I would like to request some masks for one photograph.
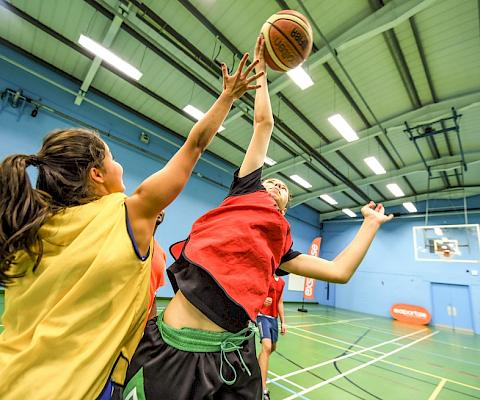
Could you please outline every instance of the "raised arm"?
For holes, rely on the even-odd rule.
[[[375,205],[375,203],[371,202],[362,208],[362,212],[364,220],[354,239],[334,260],[330,261],[320,258],[303,254],[281,265],[281,269],[295,274],[320,280],[338,283],[344,283],[348,282],[362,261],[380,226],[393,218],[392,214],[386,216],[382,204]]]
[[[264,46],[264,39],[261,34],[257,40],[255,52],[255,58],[259,61],[256,67],[257,74],[264,73],[257,82],[260,86],[256,91],[254,110],[254,118],[253,135],[240,168],[238,176],[243,177],[263,166],[273,128],[274,122],[268,90],[267,78],[265,73]]]
[[[196,163],[217,132],[228,113],[234,101],[240,97],[248,90],[258,89],[259,85],[251,84],[263,74],[249,75],[258,62],[254,61],[245,71],[244,67],[248,57],[248,52],[242,59],[236,72],[231,77],[228,73],[226,65],[222,64],[223,82],[223,89],[222,93],[202,119],[195,124],[189,134],[184,144],[162,169],[146,179],[126,201],[130,221],[135,238],[141,251],[148,249],[148,245],[152,235],[157,215],[175,199],[184,187],[188,180]]]

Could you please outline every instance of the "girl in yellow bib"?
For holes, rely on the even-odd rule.
[[[45,137],[41,150],[35,155],[11,155],[0,164],[0,285],[6,286],[5,295],[4,330],[0,337],[0,399],[5,400],[77,400],[109,398],[110,380],[122,385],[126,369],[144,330],[148,307],[152,240],[156,219],[160,211],[175,199],[186,183],[197,161],[221,125],[234,101],[247,91],[258,88],[252,82],[262,74],[249,76],[256,63],[244,69],[248,55],[246,53],[235,74],[230,76],[223,65],[223,92],[201,121],[195,124],[184,144],[162,170],[150,176],[128,198],[124,193],[121,165],[114,160],[108,146],[93,132],[82,129],[70,129],[52,132]],[[28,165],[39,168],[36,189],[32,187],[26,171]]]

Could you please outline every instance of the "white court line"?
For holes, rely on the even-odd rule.
[[[287,379],[284,379],[282,380],[302,390],[306,389],[305,387],[298,384],[294,382]],[[277,377],[281,376],[269,370],[268,373],[269,374],[273,375],[275,379],[275,377]],[[277,382],[274,382],[269,379],[267,380],[267,384],[269,383],[273,383],[275,384]]]
[[[320,337],[351,346],[359,348],[365,348],[365,346],[360,345],[351,343],[337,338],[325,335],[315,332],[304,329],[299,328],[299,326],[293,326],[287,325],[287,328],[296,329],[303,332],[316,336]],[[453,357],[446,356],[442,354],[434,352],[427,351],[423,351],[419,350],[423,353],[446,359],[455,361],[461,363],[478,366],[480,366],[480,363],[472,362],[457,358]],[[385,353],[377,350],[373,350],[372,352],[380,354],[384,354]],[[401,347],[401,344],[395,343],[393,344]],[[379,338],[373,337],[372,338],[376,340]],[[432,342],[436,342],[434,339]]]
[[[384,329],[380,328],[356,324],[350,322],[346,322],[346,324],[363,329],[368,329],[374,332],[378,332],[386,334],[390,336],[400,336],[402,335],[392,332],[392,329]],[[476,352],[480,352],[480,348],[476,348],[467,346],[460,345],[453,343],[448,342],[443,340],[436,339],[432,342],[444,344],[448,346],[460,348],[464,350],[472,350]],[[329,320],[335,320],[334,318],[312,313],[310,316],[313,317],[317,317]],[[371,318],[377,321],[382,321],[388,318],[386,317],[379,316],[375,316]],[[288,317],[289,319],[294,318],[305,318],[305,315],[289,315]]]
[[[305,372],[340,360],[350,358],[354,356],[391,343],[398,341],[425,331],[430,329],[426,328],[419,330],[399,338],[397,338],[363,349],[359,351],[343,355],[306,368],[289,373],[276,378],[271,381],[275,381]],[[291,332],[290,333],[298,336],[305,337],[305,336]]]
[[[292,329],[296,329],[305,333],[320,337],[337,342],[344,344],[349,346],[356,347],[363,349],[365,349],[365,346],[360,345],[346,341],[336,338],[310,331],[296,327],[288,326],[286,327],[290,327]],[[371,351],[377,353],[381,354],[385,354],[385,353],[378,350],[373,350]],[[326,342],[322,342],[320,343],[324,343]]]
[[[267,383],[271,383],[281,388],[290,393],[296,394],[297,393],[293,390],[277,382],[271,382],[268,380],[267,379]],[[303,390],[306,388],[304,387],[287,380],[284,381],[287,382]],[[310,399],[302,395],[300,395],[298,396],[305,400],[310,400]],[[268,373],[278,376],[278,375],[270,371],[268,371]]]
[[[346,323],[353,321],[364,320],[373,319],[371,318],[357,318],[359,319],[339,320],[332,322],[326,322],[311,324],[307,324],[293,325],[287,324],[287,329],[288,327],[301,328],[306,327],[317,326],[332,325]]]
[[[392,332],[392,330],[378,328],[374,328],[367,326],[354,324],[352,323],[346,323],[349,325],[357,327],[364,329],[370,329],[370,330],[379,332],[395,336],[398,336],[398,334]],[[476,352],[480,352],[480,349],[467,346],[460,345],[437,339],[432,341],[435,343],[439,343],[454,347],[460,348],[466,350],[472,350]]]
[[[439,384],[435,389],[431,396],[430,396],[428,400],[435,400],[440,392],[447,381],[446,379],[442,379]]]
[[[471,385],[448,378],[443,377],[438,375],[413,368],[401,364],[386,360],[382,360],[382,364],[383,363],[390,365],[403,369],[439,380],[446,379],[450,383],[469,388],[475,390],[480,391],[480,387],[475,386]],[[296,335],[309,340],[317,342],[339,349],[349,351],[345,347],[341,347],[315,338],[303,335],[290,331],[290,334]],[[363,356],[369,358],[374,359],[374,357],[368,354],[364,354]],[[386,354],[384,353],[373,350],[373,352],[377,352],[381,354]],[[438,342],[432,339],[431,342]],[[395,345],[398,343],[394,343]]]
[[[431,337],[439,333],[439,331],[436,331],[399,348],[367,362],[351,369],[343,373],[326,380],[320,383],[310,387],[294,395],[288,397],[283,400],[291,400],[296,398],[302,395],[310,392],[328,384],[353,373],[359,370],[364,368],[400,351],[412,346],[413,345]]]

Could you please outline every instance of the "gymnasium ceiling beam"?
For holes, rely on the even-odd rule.
[[[426,105],[421,108],[410,111],[406,113],[400,114],[388,120],[382,121],[382,125],[391,132],[396,131],[402,134],[405,128],[404,121],[413,121],[417,124],[421,124],[426,123],[451,115],[451,108],[454,107],[459,111],[480,105],[480,92],[476,92],[451,98],[437,103]],[[318,147],[315,150],[321,154],[325,155],[370,139],[374,137],[383,134],[376,125],[372,127],[358,132],[359,140],[352,142],[346,142],[343,138],[335,140],[329,144]],[[264,175],[267,177],[291,167],[311,161],[307,154],[303,153],[296,158],[281,162],[265,170]]]
[[[4,7],[16,15],[27,21],[31,24],[47,34],[58,40],[77,52],[90,59],[93,60],[94,56],[92,55],[82,47],[42,23],[11,4],[0,0],[0,6]],[[166,99],[129,77],[120,73],[114,68],[107,64],[102,64],[103,67],[154,99],[174,111],[193,122],[197,122],[194,118],[178,107]],[[245,150],[232,141],[220,134],[217,134],[216,137],[243,153]],[[217,94],[211,88],[207,87],[208,89],[212,91],[214,96]]]
[[[428,86],[432,99],[435,104],[439,102],[433,82],[423,46],[420,37],[417,27],[414,15],[409,21],[412,32],[414,39],[419,55]],[[444,131],[444,137],[448,152],[450,156],[454,154],[450,141],[449,135]],[[462,183],[457,170],[455,170],[455,174],[458,186]],[[442,121],[441,125],[444,130],[446,129],[446,124]]]
[[[404,167],[398,170],[391,171],[385,174],[372,176],[356,182],[358,186],[362,186],[374,183],[381,183],[400,177],[402,177],[419,173],[428,174],[423,163],[416,164]],[[346,189],[343,184],[342,184],[335,187],[327,187],[312,191],[309,193],[296,196],[292,199],[291,205],[295,206],[316,198],[321,194],[327,191],[330,194],[339,192]],[[429,163],[435,171],[442,171],[457,168],[461,161],[460,156],[452,156],[439,159],[430,160]],[[465,154],[465,160],[468,166],[480,163],[480,152],[471,152]],[[396,199],[397,205],[400,200],[404,201],[404,198]]]
[[[115,105],[125,111],[151,124],[160,130],[169,134],[179,140],[184,140],[184,137],[166,126],[146,115],[136,110],[101,91],[97,90],[95,87],[91,87],[90,91],[99,97]],[[82,81],[40,58],[35,55],[0,37],[0,44],[10,49],[35,62],[45,68],[55,73],[74,84],[80,85]],[[153,136],[170,145],[180,149],[180,145],[166,136],[155,131],[143,125],[134,122],[122,114],[118,114],[107,107],[105,107],[90,99],[86,98],[85,102],[88,102],[98,109],[102,110],[139,129],[149,133]],[[43,75],[18,63],[0,54],[0,59],[26,72],[71,95],[75,95],[74,91]],[[207,160],[203,160],[213,166],[225,172],[230,173],[236,166],[221,158],[217,155],[207,149],[205,152],[211,157],[217,160],[221,160],[228,165],[230,165],[230,169],[227,169],[217,163]],[[221,183],[215,182],[216,184],[221,185]]]
[[[406,92],[413,108],[420,108],[423,106],[412,75],[394,29],[389,29],[382,34],[391,56],[393,59]],[[437,144],[434,137],[432,136],[425,138],[433,158],[440,158],[440,155]],[[375,11],[385,6],[383,0],[369,0],[371,8]],[[450,185],[447,175],[442,172],[441,176],[445,187],[449,187]]]
[[[414,15],[432,5],[436,0],[393,0],[384,7],[364,19],[330,42],[331,46],[339,53],[351,47],[368,40],[373,37],[404,22]],[[326,45],[317,52],[311,55],[304,63],[305,68],[310,71],[324,64],[333,58],[333,57]],[[273,81],[269,86],[270,94],[274,95],[292,83],[292,81],[287,75],[283,75]],[[225,124],[239,117],[241,112],[238,110],[231,113],[225,122]]]
[[[331,163],[316,153],[313,147],[298,135],[279,118],[275,118],[275,127],[294,143],[303,151],[309,154],[310,157],[318,162],[330,173],[338,179],[343,182],[352,190],[359,195],[362,199],[367,200],[368,196],[361,190]],[[200,12],[187,0],[177,0],[196,18],[216,37],[238,57],[242,57],[242,52],[226,37]],[[295,107],[294,110],[304,122],[308,119]],[[283,100],[282,94],[278,93],[278,94]],[[310,125],[314,125],[310,122],[309,120]]]
[[[110,47],[118,33],[125,18],[128,14],[130,6],[120,3],[118,9],[101,44],[106,48]],[[79,106],[83,101],[92,82],[102,62],[102,58],[95,56],[85,77],[80,88],[76,97],[74,103]]]
[[[360,99],[364,106],[368,111],[374,122],[382,131],[385,137],[402,165],[401,166],[391,154],[379,136],[375,137],[374,139],[395,167],[397,169],[405,165],[405,164],[401,156],[389,138],[386,130],[381,124],[377,117],[361,92],[339,58],[337,52],[332,46],[330,42],[321,30],[307,9],[304,5],[302,0],[297,0],[303,13],[310,19],[313,27],[320,36],[331,54],[352,87],[354,91]],[[367,127],[371,127],[372,125],[355,102],[341,81],[336,75],[328,63],[325,63],[324,66],[328,73],[335,83],[340,89],[352,107]],[[405,176],[404,180],[412,192],[415,194],[416,192],[413,186]],[[378,192],[378,189],[374,189]]]
[[[131,12],[125,21],[122,29],[147,46],[152,49],[161,47],[162,49],[160,54],[156,51],[158,55],[166,54],[168,56],[167,61],[174,60],[176,64],[173,66],[182,65],[182,72],[189,71],[191,75],[190,79],[194,80],[197,73],[188,68],[174,53],[168,51],[163,44],[159,43],[155,36],[154,32],[160,34],[159,30],[156,24],[162,24],[161,28],[167,28],[170,36],[175,37],[180,43],[185,44],[186,40],[181,35],[168,25],[165,27],[162,19],[146,6],[142,4],[138,4],[142,6],[139,13]],[[85,0],[87,4],[93,7],[109,19],[113,19],[113,10],[108,4],[101,0],[97,1],[93,0]],[[292,156],[299,154],[294,149],[278,137],[275,137],[271,140]],[[192,45],[188,45],[188,50],[194,54],[194,57],[187,52],[183,52],[196,62],[200,56],[204,61],[209,59]],[[209,73],[216,78],[220,78],[221,74],[218,67],[210,59],[209,69],[206,68]],[[310,169],[319,175],[330,184],[334,185],[335,183],[313,165],[308,165]],[[169,37],[161,34],[161,36],[178,49],[178,44]],[[282,174],[282,178],[294,185],[298,185],[287,176]],[[283,129],[293,132],[280,119],[279,121]],[[248,115],[241,116],[249,123],[253,123],[252,118]],[[148,16],[151,21],[141,18],[142,14]],[[238,146],[236,148],[244,153],[246,151]],[[247,101],[241,106],[250,107]],[[205,61],[201,67],[205,67],[208,63]],[[298,141],[290,139],[296,145]],[[205,86],[210,84],[206,81],[204,81]],[[198,79],[203,79],[199,75]],[[243,97],[240,101],[245,101]],[[136,6],[138,2],[134,1]],[[299,186],[303,191],[305,189]]]
[[[449,188],[434,192],[434,194],[430,193],[421,193],[417,195],[401,198],[402,202],[416,202],[430,200],[439,200],[443,199],[450,200],[473,196],[480,195],[480,185],[475,185],[473,186],[467,186],[463,188],[455,188],[449,189]],[[342,211],[330,211],[332,212],[321,213],[320,220],[321,222],[332,219],[340,215],[344,215]],[[398,200],[390,200],[382,203],[384,207],[397,206],[399,205]]]
[[[134,6],[140,6],[139,11],[131,12],[124,22],[122,29],[134,38],[152,50],[159,56],[165,60],[191,80],[205,90],[215,98],[219,95],[218,90],[207,80],[196,71],[179,59],[175,51],[171,51],[165,47],[165,43],[160,43],[156,33],[164,39],[170,44],[175,46],[175,50],[180,50],[188,57],[197,62],[202,61],[198,64],[217,80],[221,78],[221,73],[219,67],[211,60],[191,44],[187,45],[188,41],[172,28],[168,25],[150,9],[143,4],[133,1]],[[109,19],[113,19],[113,9],[105,1],[85,0],[85,2]],[[292,156],[298,153],[289,145],[277,137],[272,139],[276,144]],[[253,103],[244,95],[235,106],[249,110]],[[246,113],[241,117],[249,123],[253,123],[252,117]],[[169,33],[165,35],[163,30]],[[243,152],[246,150],[239,148]]]

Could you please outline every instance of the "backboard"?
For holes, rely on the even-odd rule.
[[[461,262],[466,263],[480,263],[480,224],[464,224],[462,225],[449,225],[419,226],[413,227],[413,239],[415,259],[419,261]]]

